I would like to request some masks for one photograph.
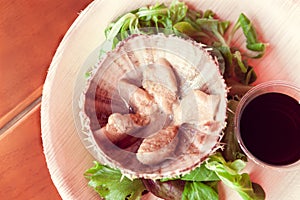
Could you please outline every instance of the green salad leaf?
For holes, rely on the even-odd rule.
[[[89,181],[89,186],[93,187],[96,192],[103,198],[107,200],[137,200],[141,198],[142,193],[145,189],[145,188],[141,180],[137,179],[131,180],[126,177],[124,177],[120,171],[101,164],[95,161],[94,166],[87,170],[84,175]]]
[[[161,179],[160,181],[164,182],[180,180],[185,182],[185,186],[182,195],[182,199],[218,199],[218,193],[217,188],[215,184],[221,181],[227,186],[238,192],[242,199],[247,200],[261,200],[265,199],[265,195],[264,191],[260,185],[255,183],[252,183],[250,179],[249,174],[241,172],[246,167],[246,162],[240,159],[234,158],[233,161],[226,161],[220,152],[217,152],[209,157],[201,166],[193,170],[188,174],[170,179]],[[167,193],[169,191],[164,191]]]
[[[226,161],[233,161],[239,159],[243,159],[241,160],[247,161],[247,158],[241,149],[238,143],[235,135],[234,120],[235,113],[237,106],[239,102],[240,101],[232,99],[228,101],[227,106],[227,117],[226,122],[227,120],[227,125],[225,129],[224,130],[224,135],[222,139],[222,141],[225,145],[224,146],[224,150],[221,152],[224,157],[225,160],[226,158]]]
[[[187,174],[183,175],[184,176],[179,176],[172,178],[163,178],[159,180],[162,182],[163,182],[171,180],[179,180],[190,181],[217,181],[221,180],[219,178],[214,171],[212,171],[206,168],[204,164],[201,165]]]
[[[226,162],[225,160],[220,153],[217,153],[211,156],[210,156],[205,165],[207,168],[215,172],[224,184],[238,192],[241,197],[245,200],[261,200],[265,199],[265,195],[263,189],[257,184],[254,186],[259,188],[254,188],[250,179],[249,174],[245,173],[240,174],[241,170],[246,166],[245,162],[239,159],[236,160],[232,162]]]
[[[182,200],[198,200],[202,199],[217,200],[219,199],[218,194],[213,188],[201,182],[196,182],[187,182],[185,185],[185,187],[182,194]]]
[[[235,32],[237,30],[241,27],[246,38],[246,46],[249,50],[257,52],[258,53],[254,56],[251,57],[255,58],[259,58],[262,57],[264,53],[266,48],[266,44],[259,41],[257,35],[256,31],[252,23],[251,22],[244,13],[241,13],[233,29],[232,34],[232,36]]]
[[[180,178],[181,180],[190,181],[216,181],[220,180],[220,179],[215,172],[208,169],[208,167],[207,169],[203,163],[201,166],[193,170],[188,174],[185,175]]]

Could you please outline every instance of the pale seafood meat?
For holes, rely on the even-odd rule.
[[[119,113],[114,113],[109,116],[108,121],[105,127],[105,131],[106,135],[113,143],[117,143],[118,142],[125,138],[126,138],[126,136],[137,131],[143,126],[149,123],[149,120],[139,115],[133,114],[125,114],[123,115]]]
[[[210,143],[215,143],[215,141],[218,137],[218,135],[207,134],[206,132],[202,131],[201,132],[201,127],[186,123],[185,123],[180,126],[178,134],[179,136],[179,142],[177,150],[177,155],[186,155],[184,154],[191,155],[196,155],[208,153],[208,152],[212,150],[208,148]]]
[[[146,91],[133,84],[132,84],[125,80],[121,80],[119,84],[118,90],[121,98],[125,103],[129,108],[129,106],[133,109],[132,112],[138,113],[143,116],[150,116],[150,115],[158,110],[158,106],[156,102],[154,100],[153,96],[151,95]]]
[[[196,127],[209,134],[214,132],[214,130],[218,122],[214,120],[216,115],[220,101],[220,96],[212,94],[210,95],[200,90],[192,90],[185,95],[182,99],[179,105],[174,106],[174,120],[176,124],[190,123],[196,125]]]
[[[151,94],[162,110],[167,113],[171,113],[172,111],[172,106],[175,101],[176,101],[177,97],[177,80],[173,71],[173,69],[169,62],[166,59],[162,58],[157,59],[155,62],[147,67],[143,70],[143,79],[142,84],[143,88]]]
[[[227,89],[225,83],[220,73],[216,60],[211,57],[202,44],[172,35],[156,34],[158,35],[133,35],[121,43],[113,50],[107,53],[97,65],[84,93],[85,98],[83,111],[86,119],[90,126],[87,130],[95,143],[94,152],[96,148],[96,160],[115,168],[120,169],[123,174],[131,178],[138,177],[156,179],[164,177],[172,177],[186,173],[198,166],[213,152],[218,148],[222,135],[221,131],[225,126],[227,99],[226,101]]]
[[[174,158],[175,160],[175,151],[178,144],[178,136],[177,138],[178,127],[176,126],[169,126],[163,129],[162,129],[156,133],[155,133],[149,137],[144,139],[139,148],[137,152],[137,159],[144,164],[149,165],[153,165],[158,164],[167,159],[171,159]]]

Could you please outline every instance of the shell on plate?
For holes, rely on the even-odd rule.
[[[224,80],[219,71],[218,64],[210,55],[204,45],[191,40],[172,35],[157,34],[155,35],[133,35],[123,41],[113,50],[109,52],[101,59],[89,80],[83,95],[82,119],[86,121],[85,125],[88,130],[88,136],[95,144],[94,149],[97,160],[102,163],[121,170],[124,175],[131,178],[146,178],[157,179],[165,177],[172,177],[187,173],[198,166],[213,152],[218,148],[222,134],[222,130],[225,126],[227,89]]]

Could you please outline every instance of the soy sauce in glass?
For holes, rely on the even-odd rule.
[[[296,99],[273,88],[268,90],[265,88],[259,88],[258,92],[252,91],[246,102],[244,102],[242,107],[238,114],[238,135],[237,137],[242,148],[247,153],[257,161],[258,161],[271,166],[286,166],[295,163],[300,160],[300,103]]]

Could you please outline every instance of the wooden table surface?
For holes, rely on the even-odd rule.
[[[0,0],[0,200],[46,199],[57,200],[61,199],[51,180],[46,164],[42,146],[40,122],[40,102],[43,84],[52,58],[61,40],[70,26],[79,14],[92,0],[71,0],[57,1],[35,0],[27,1],[23,0],[13,1]]]

